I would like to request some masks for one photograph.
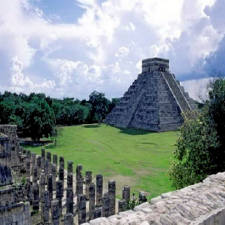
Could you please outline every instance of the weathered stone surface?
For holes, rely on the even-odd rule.
[[[9,185],[7,184],[12,184],[12,175],[11,170],[8,166],[4,166],[0,165],[0,186]]]
[[[21,203],[16,204],[12,207],[11,208],[7,207],[4,209],[3,207],[0,211],[0,224],[3,225],[15,224],[20,225],[31,225],[30,208],[30,207],[29,203],[25,203],[19,202]]]
[[[47,180],[48,178],[47,183],[47,189],[49,193],[49,198],[51,202],[53,199],[53,181],[52,176],[53,175],[49,174]]]
[[[86,200],[85,196],[81,194],[81,195],[78,196],[78,224],[81,224],[86,222]]]
[[[96,206],[101,206],[102,204],[103,188],[103,176],[101,174],[97,174],[99,175],[96,175]]]
[[[102,200],[102,215],[103,217],[107,217],[110,216],[110,202],[109,193],[104,193]]]
[[[142,224],[143,225],[151,224],[158,225],[185,225],[189,224],[196,225],[225,225],[225,172],[210,176],[201,183],[190,186],[180,190],[163,194],[159,197],[153,199],[150,203],[146,202],[136,207],[132,210],[127,211],[105,218],[104,217],[93,220],[85,224],[88,225],[101,224],[118,225],[127,224],[138,225]],[[103,198],[103,205],[107,199]]]
[[[89,198],[89,188],[92,181],[92,172],[90,171],[86,171],[85,176],[85,183],[86,187],[85,188],[86,199],[88,200]]]
[[[78,195],[82,195],[83,193],[83,182],[84,184],[82,173],[82,165],[77,165],[76,170],[76,194]]]
[[[58,200],[53,200],[51,203],[51,213],[52,223],[50,224],[55,225],[59,225],[59,224],[60,213],[59,204]]]
[[[41,200],[41,212],[42,222],[45,224],[49,224],[49,216],[50,202],[49,195],[48,191],[44,191],[43,196]]]
[[[64,220],[64,225],[74,225],[74,223],[73,214],[69,213],[65,215]]]
[[[62,180],[61,182],[60,180],[56,182],[56,198],[58,201],[58,206],[60,214],[61,216],[62,212],[62,205],[63,191],[63,187]]]
[[[92,183],[89,185],[89,192],[88,190],[89,194],[89,220],[94,219],[95,207],[95,185],[96,184]]]
[[[57,168],[58,162],[58,156],[54,154],[53,157],[53,162],[56,166]]]
[[[115,213],[116,196],[116,182],[112,180],[108,182],[108,188],[109,202],[110,200],[109,205],[109,215],[114,215]]]
[[[125,201],[127,205],[128,204],[130,200],[130,187],[128,186],[124,186],[123,190],[122,191],[122,197]]]
[[[39,193],[39,187],[37,183],[34,183],[32,186],[32,194],[33,192],[32,197],[33,195],[32,201],[33,209],[34,211],[39,210],[39,200],[40,202]]]
[[[105,123],[118,127],[126,128],[130,127],[147,130],[160,131],[173,130],[178,128],[182,124],[183,120],[181,112],[185,112],[193,109],[194,107],[193,101],[175,79],[175,76],[169,72],[169,60],[157,58],[150,59],[142,60],[142,72],[129,88],[120,101],[108,115],[105,120]]]
[[[67,188],[66,193],[66,213],[70,213],[73,214],[74,207],[73,206],[74,202],[73,201],[74,194],[73,196],[73,189],[71,188]]]
[[[69,173],[73,173],[73,161],[68,161],[67,164],[67,172]]]

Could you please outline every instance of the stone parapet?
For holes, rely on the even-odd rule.
[[[149,202],[144,203],[134,208],[134,210],[125,211],[107,218],[104,217],[93,220],[83,225],[118,225],[126,224],[139,225],[149,225],[153,224],[162,225],[185,225],[189,224],[194,225],[204,225],[209,224],[220,225],[225,224],[225,172],[210,176],[201,183],[195,184],[179,190],[163,194],[161,196],[154,198]]]

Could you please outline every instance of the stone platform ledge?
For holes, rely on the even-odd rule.
[[[209,225],[207,224],[221,225],[225,224],[225,172],[214,175],[211,175],[202,182],[187,187],[179,190],[163,194],[159,197],[153,198],[150,202],[144,203],[136,207],[132,210],[126,211],[106,218],[104,217],[93,220],[88,223],[84,223],[83,225],[122,225],[126,224],[133,225],[183,225],[191,224],[194,225]]]

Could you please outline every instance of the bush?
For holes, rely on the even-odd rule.
[[[180,136],[178,140],[176,149],[174,152],[174,160],[170,169],[170,177],[173,183],[176,188],[181,188],[201,181],[208,175],[223,171],[225,170],[225,119],[224,121],[225,113],[225,80],[221,79],[217,79],[211,85],[211,89],[209,92],[209,99],[200,113],[194,112],[188,114],[182,127]]]

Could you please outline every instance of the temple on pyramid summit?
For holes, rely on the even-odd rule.
[[[193,110],[196,106],[194,100],[190,98],[188,94],[176,79],[174,74],[170,73],[169,68],[169,60],[160,58],[150,58],[142,61],[142,72],[129,88],[120,101],[107,116],[104,122],[110,125],[121,128],[133,128],[154,131],[164,131],[175,130],[181,126],[183,122],[182,112]]]

